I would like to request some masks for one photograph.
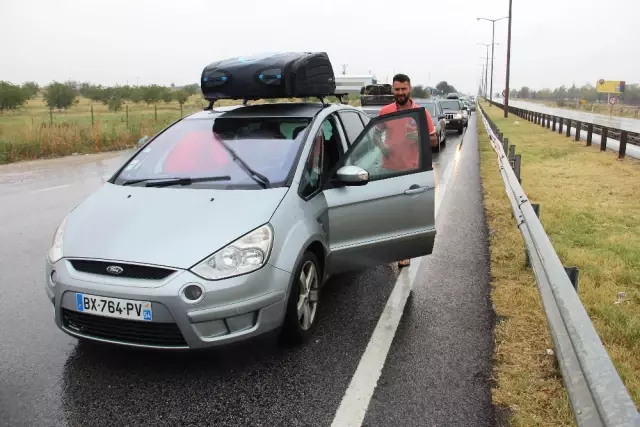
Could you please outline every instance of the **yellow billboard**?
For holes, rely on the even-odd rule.
[[[596,85],[596,91],[599,93],[620,94],[624,92],[625,86],[625,81],[611,81],[600,79]]]

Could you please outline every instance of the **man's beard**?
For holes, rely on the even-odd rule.
[[[409,102],[410,98],[410,92],[409,94],[403,95],[394,95],[395,102],[400,105],[403,106],[407,104]]]

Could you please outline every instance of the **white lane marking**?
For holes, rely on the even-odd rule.
[[[403,268],[400,273],[380,318],[335,415],[331,427],[361,427],[386,359],[418,271],[425,256],[412,259],[409,268]],[[438,214],[447,189],[447,185],[459,160],[460,154],[460,145],[458,145],[455,153],[441,179],[438,180],[434,212],[437,223]]]
[[[70,186],[72,184],[65,184],[63,185],[55,186],[51,187],[47,187],[42,189],[32,191],[29,193],[38,193],[63,188]]]

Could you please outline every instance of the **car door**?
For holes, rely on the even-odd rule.
[[[330,253],[327,259],[328,274],[333,274],[431,254],[436,236],[435,221],[435,182],[425,109],[421,107],[372,118],[335,167],[330,172],[323,191],[327,206],[326,227]],[[394,129],[394,135],[411,121],[417,126],[417,165],[395,168],[383,159],[382,151],[375,141],[375,135],[379,136],[383,142],[388,143],[389,131],[383,129]],[[368,171],[369,179],[364,186],[339,181],[337,172],[343,166],[358,166]]]

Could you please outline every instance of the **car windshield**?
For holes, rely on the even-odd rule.
[[[435,114],[435,104],[434,106],[433,102],[422,102],[418,101],[417,103],[421,106],[422,106],[428,111],[431,116],[434,116]]]
[[[440,102],[442,108],[444,109],[455,110],[459,110],[460,108],[459,102],[456,100],[445,100]]]
[[[240,161],[234,160],[230,152],[222,145],[221,140],[252,170],[268,179],[268,188],[284,186],[302,144],[303,132],[310,122],[311,118],[245,117],[219,117],[214,120],[208,119],[191,119],[181,120],[161,133],[131,160],[117,177],[114,183],[119,184],[141,180],[140,186],[152,180],[160,180],[170,178],[191,178],[230,177],[222,180],[212,181],[203,179],[189,183],[190,188],[241,189],[263,188],[242,165]]]

